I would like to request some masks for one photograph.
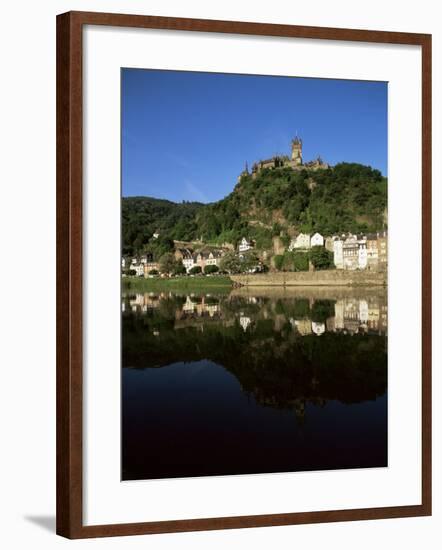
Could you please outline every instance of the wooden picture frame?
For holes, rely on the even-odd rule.
[[[431,515],[431,35],[421,34],[224,21],[82,12],[70,12],[57,16],[57,533],[68,538],[80,538],[283,525],[421,516]],[[82,195],[83,136],[82,119],[83,114],[82,31],[84,25],[92,25],[221,33],[391,44],[416,45],[422,47],[422,349],[422,503],[418,505],[244,516],[85,526],[82,521],[83,507],[83,381],[82,364],[83,344],[82,326],[83,304]]]

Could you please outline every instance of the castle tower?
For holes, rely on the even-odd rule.
[[[292,160],[297,165],[302,165],[302,140],[296,136],[292,141],[292,152],[291,156]]]

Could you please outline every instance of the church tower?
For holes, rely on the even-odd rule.
[[[302,165],[302,140],[296,136],[292,141],[292,152],[291,156],[292,160],[297,165]]]

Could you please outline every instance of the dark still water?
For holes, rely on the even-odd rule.
[[[387,466],[387,308],[386,291],[378,289],[236,289],[228,294],[209,294],[136,293],[123,295],[122,466],[122,480],[375,467]]]

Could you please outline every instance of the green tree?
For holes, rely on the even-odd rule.
[[[219,267],[216,265],[206,265],[204,268],[204,274],[211,274],[216,273],[219,271]]]
[[[289,245],[291,240],[290,236],[285,232],[280,236],[280,238],[282,243],[287,249]]]
[[[174,273],[177,268],[178,261],[177,263],[177,261],[172,253],[166,253],[161,256],[159,263],[160,271],[167,274]]]
[[[294,252],[293,255],[293,265],[294,271],[308,271],[309,267],[309,257],[307,253],[303,252]]]
[[[254,269],[258,267],[259,263],[259,259],[255,251],[253,250],[249,250],[243,254],[243,256],[240,260],[241,271],[246,272]]]
[[[200,274],[202,271],[201,266],[197,265],[195,265],[189,270],[189,274],[193,275]]]
[[[387,228],[384,214],[387,207],[388,183],[378,170],[355,163],[340,163],[329,169],[313,171],[307,169],[296,171],[282,167],[272,170],[262,170],[254,177],[244,176],[229,195],[217,202],[208,204],[185,202],[179,203],[147,197],[125,197],[122,201],[122,254],[131,257],[149,252],[157,262],[165,253],[173,251],[173,240],[189,241],[202,238],[218,244],[225,242],[235,244],[245,235],[256,240],[256,249],[270,251],[272,235],[281,235],[284,241],[289,228],[308,233],[319,232],[327,236],[337,232],[370,232]],[[156,239],[154,233],[160,233]]]
[[[173,274],[176,275],[182,275],[186,274],[186,269],[182,263],[178,261],[176,264],[174,269],[173,270]]]
[[[333,258],[333,254],[325,248],[321,246],[315,246],[311,248],[309,254],[309,258],[313,265],[315,269],[319,270],[323,270],[330,269],[334,266]]]
[[[286,271],[293,271],[294,269],[294,262],[293,253],[289,251],[284,252],[283,270]]]
[[[239,259],[233,251],[229,251],[221,258],[220,265],[220,269],[227,272],[231,274],[235,274],[241,272],[241,264]]]
[[[275,268],[279,271],[280,271],[283,269],[284,261],[284,255],[275,255],[273,259]]]

